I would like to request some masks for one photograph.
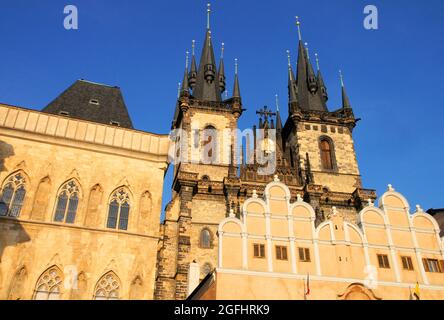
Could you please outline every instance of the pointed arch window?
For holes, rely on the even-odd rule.
[[[210,125],[205,128],[202,133],[201,142],[202,149],[203,155],[203,164],[216,164],[217,162],[218,139],[217,130],[215,127]]]
[[[334,170],[335,167],[334,162],[334,149],[333,144],[331,140],[327,138],[321,138],[320,143],[321,162],[323,170]]]
[[[10,176],[6,181],[2,190],[0,205],[0,216],[8,216],[18,218],[20,214],[24,201],[26,194],[26,181],[25,176],[21,173],[17,173]]]
[[[62,272],[56,267],[52,267],[45,272],[44,272],[37,282],[35,291],[34,296],[34,300],[60,300],[61,296],[61,291],[63,280]]]
[[[212,246],[212,238],[210,230],[206,229],[203,229],[200,234],[200,247],[204,249],[210,249]]]
[[[110,200],[109,205],[107,228],[111,229],[128,230],[128,226],[130,209],[130,200],[128,192],[122,188],[114,192]]]
[[[96,286],[94,293],[94,300],[120,300],[120,282],[117,276],[113,272],[109,272],[100,279]]]
[[[62,187],[57,199],[56,212],[54,217],[54,221],[63,223],[74,224],[76,216],[79,202],[80,190],[77,184],[74,180],[71,180]]]

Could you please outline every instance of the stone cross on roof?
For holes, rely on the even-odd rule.
[[[264,106],[263,109],[258,110],[256,113],[256,114],[264,117],[264,121],[266,122],[270,116],[271,117],[276,116],[276,113],[272,112],[267,106]]]

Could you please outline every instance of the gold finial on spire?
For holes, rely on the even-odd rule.
[[[339,70],[341,85],[343,88],[344,86],[344,80],[343,75],[341,70]]]
[[[276,108],[277,112],[280,112],[279,105],[279,98],[278,94],[275,95],[276,103]]]
[[[207,29],[210,30],[210,21],[211,9],[211,5],[209,2],[207,5]]]
[[[189,65],[189,51],[186,51],[186,69],[188,69]]]
[[[298,36],[300,41],[302,41],[302,36],[301,29],[300,25],[301,25],[299,18],[299,16],[296,16],[296,23],[298,30]]]
[[[291,66],[291,61],[290,50],[285,51],[287,52],[288,64],[289,69]]]
[[[305,42],[306,52],[308,61],[310,59],[309,50],[308,44],[309,43]]]
[[[317,53],[315,53],[316,60],[317,70],[320,71],[320,69],[319,58]]]
[[[194,40],[192,40],[192,55],[195,56],[195,47],[196,41]]]
[[[181,82],[178,83],[178,88],[177,97],[179,100],[180,96],[181,86]]]
[[[235,62],[235,75],[238,75],[238,60],[236,57]]]
[[[224,58],[225,44],[226,43],[222,42],[221,55],[221,59],[223,59]]]

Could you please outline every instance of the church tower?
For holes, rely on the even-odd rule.
[[[218,68],[216,64],[210,20],[211,9],[209,4],[207,13],[208,17],[207,26],[199,66],[196,61],[194,40],[190,66],[187,60],[172,126],[176,149],[176,160],[174,164],[173,198],[166,210],[166,219],[161,231],[163,235],[158,256],[158,274],[156,284],[155,299],[186,299],[193,287],[217,266],[217,228],[219,223],[229,215],[231,210],[239,208],[237,197],[239,188],[238,169],[233,161],[233,149],[228,142],[233,139],[230,133],[238,127],[238,120],[243,112],[236,60],[236,68],[232,98],[224,99],[226,92],[226,83],[224,59],[224,44]],[[189,279],[190,272],[199,279]]]
[[[347,213],[347,218],[352,221],[356,221],[357,212],[368,199],[374,200],[376,196],[375,191],[363,189],[354,146],[353,131],[359,119],[355,118],[345,87],[341,72],[342,98],[342,106],[334,111],[329,111],[327,106],[328,94],[319,65],[319,60],[316,53],[317,74],[315,74],[307,45],[303,43],[299,19],[297,22],[299,36],[297,69],[295,78],[289,59],[289,117],[284,128],[284,138],[293,158],[298,160],[304,187],[304,200],[310,203],[317,211],[317,224],[326,219],[326,213],[331,211],[332,205]]]

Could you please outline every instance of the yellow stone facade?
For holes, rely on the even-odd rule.
[[[333,208],[327,221],[315,228],[315,213],[312,207],[300,198],[291,204],[289,188],[277,180],[267,186],[264,199],[255,196],[245,202],[241,218],[230,217],[224,220],[218,227],[219,243],[218,269],[192,294],[192,299],[227,299],[244,300],[255,299],[272,300],[276,299],[293,300],[408,300],[419,282],[421,299],[444,299],[444,241],[440,237],[439,226],[433,217],[427,214],[419,207],[411,215],[408,201],[391,187],[381,198],[377,207],[371,202],[359,213],[358,224],[353,224],[344,220],[344,214]],[[264,245],[266,257],[255,257],[254,244]],[[276,246],[286,247],[286,259],[278,259]],[[309,249],[309,260],[302,259],[298,249]],[[378,256],[384,257],[381,265]],[[311,293],[306,295],[308,285]]]
[[[18,217],[0,217],[0,299],[28,299],[39,298],[82,299],[89,300],[94,298],[143,299],[153,299],[158,242],[160,237],[159,226],[164,176],[168,165],[169,136],[159,135],[63,117],[0,104],[0,148],[2,163],[0,182],[3,188],[10,178],[18,174],[23,177],[26,194]],[[62,188],[68,182],[73,182],[78,188],[78,205],[74,223],[55,222],[57,200]],[[128,196],[129,218],[126,230],[106,227],[111,199],[120,189]],[[111,294],[101,287],[111,285]]]

